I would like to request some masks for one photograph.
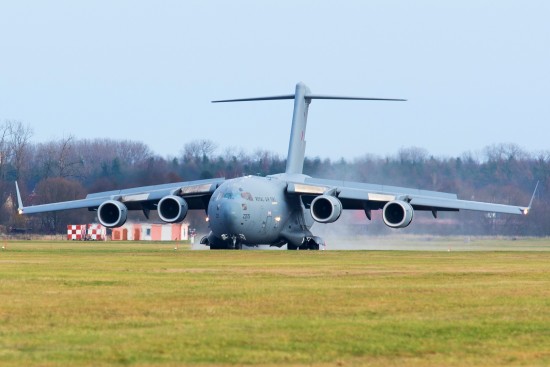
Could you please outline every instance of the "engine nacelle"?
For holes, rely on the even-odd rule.
[[[337,220],[340,216],[342,212],[342,205],[339,199],[333,196],[325,195],[315,197],[311,203],[310,209],[311,213],[314,220],[321,223],[331,223]]]
[[[387,202],[383,209],[383,220],[386,225],[392,228],[404,228],[408,226],[411,222],[413,218],[414,214],[414,210],[410,204],[404,201],[398,200]]]
[[[160,219],[168,223],[173,223],[180,222],[186,217],[188,210],[188,205],[186,201],[182,198],[178,196],[173,195],[169,195],[164,197],[159,201],[157,209]]]
[[[118,201],[114,200],[109,200],[102,203],[99,207],[97,213],[99,222],[104,226],[108,228],[120,227],[126,222],[127,218],[127,207],[122,203]]]

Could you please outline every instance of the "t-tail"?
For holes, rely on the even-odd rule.
[[[300,82],[296,85],[295,94],[277,96],[248,98],[211,101],[214,103],[271,100],[294,99],[294,107],[286,167],[285,174],[302,174],[305,155],[306,142],[305,139],[308,111],[311,100],[316,99],[351,100],[397,101],[407,101],[404,99],[391,99],[363,97],[348,97],[340,96],[318,95],[312,94],[309,88],[304,83]]]

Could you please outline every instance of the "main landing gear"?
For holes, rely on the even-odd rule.
[[[202,237],[200,244],[202,244],[210,247],[210,250],[242,250],[242,243],[239,238],[235,237],[230,238],[226,240],[219,239],[212,235]]]
[[[319,250],[321,246],[323,249],[325,245],[325,244],[323,239],[319,237],[315,236],[313,237],[306,237],[303,242],[300,246],[296,246],[289,243],[287,245],[287,250]]]
[[[224,240],[218,238],[212,235],[204,236],[200,241],[200,243],[210,247],[210,250],[242,250],[243,245],[241,240],[237,236],[233,236]],[[287,242],[287,250],[317,250],[324,249],[325,243],[323,239],[319,237],[315,236],[309,237],[304,237],[301,244],[297,246]],[[273,245],[274,246],[281,246],[285,243],[281,241],[280,243]]]

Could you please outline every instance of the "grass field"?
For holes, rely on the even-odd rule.
[[[175,252],[173,244],[146,243],[34,242],[7,242],[7,249],[0,251],[0,366],[109,366],[246,365],[433,366],[550,365],[550,251],[318,251],[191,251],[185,246]],[[549,240],[532,240],[515,244],[529,248],[550,248]]]

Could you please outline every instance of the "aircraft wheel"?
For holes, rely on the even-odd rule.
[[[227,243],[220,242],[218,243],[211,243],[210,246],[210,250],[225,250],[229,249],[229,247]]]
[[[313,242],[309,244],[308,247],[309,250],[319,250],[319,244],[318,244],[314,242]]]
[[[227,248],[228,247],[216,245],[210,245],[210,250],[226,250]]]

